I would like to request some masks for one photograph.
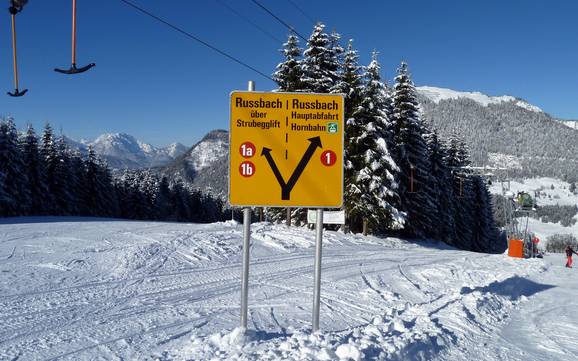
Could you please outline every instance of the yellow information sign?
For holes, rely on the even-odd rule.
[[[267,206],[290,207],[335,208],[341,207],[343,196],[343,163],[344,101],[342,95],[328,94],[250,92],[236,91],[231,93],[230,132],[229,201],[233,206]]]

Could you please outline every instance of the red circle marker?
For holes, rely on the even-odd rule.
[[[336,153],[330,150],[325,150],[327,151],[322,152],[321,157],[320,159],[322,164],[326,166],[332,166],[336,163],[337,159],[337,157]]]
[[[240,153],[242,157],[246,158],[250,158],[254,156],[256,152],[256,148],[254,144],[250,142],[246,142],[242,143],[239,148]]]
[[[248,161],[245,161],[240,164],[239,169],[241,176],[246,177],[250,177],[254,175],[256,170],[255,166],[252,162]]]

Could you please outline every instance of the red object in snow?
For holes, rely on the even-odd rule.
[[[538,244],[540,241],[541,240],[537,237],[534,237],[532,240],[532,241],[534,244]]]

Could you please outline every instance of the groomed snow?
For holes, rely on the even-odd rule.
[[[242,226],[234,222],[201,225],[72,218],[19,218],[0,220],[0,359],[13,360],[338,360],[570,360],[578,358],[577,318],[572,316],[577,306],[578,275],[574,269],[564,269],[562,255],[552,255],[544,259],[519,260],[500,255],[489,255],[458,251],[437,243],[410,243],[395,238],[383,239],[326,231],[323,264],[321,333],[312,335],[309,331],[312,305],[314,231],[263,223],[253,224],[251,255],[249,331],[238,330],[239,315]]]

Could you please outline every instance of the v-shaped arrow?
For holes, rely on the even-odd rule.
[[[273,172],[282,190],[282,200],[290,200],[290,194],[305,168],[313,156],[317,148],[322,148],[321,138],[318,135],[317,137],[309,138],[310,144],[287,182],[283,178],[271,154],[271,149],[263,147],[261,155],[265,157]]]

